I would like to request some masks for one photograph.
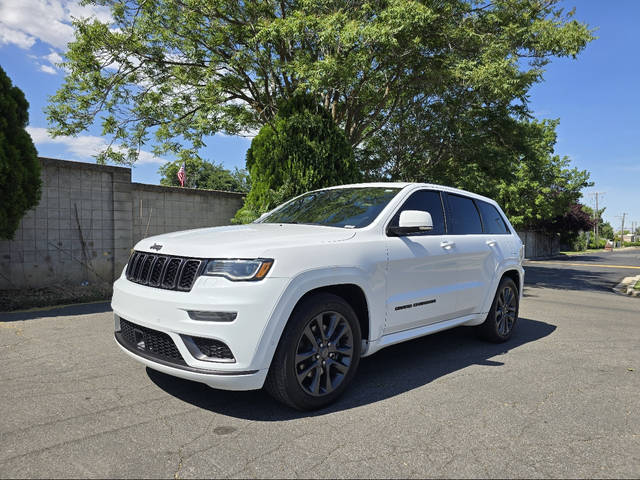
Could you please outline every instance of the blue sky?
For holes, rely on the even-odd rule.
[[[584,203],[591,204],[592,200],[588,193],[596,191],[606,192],[601,198],[600,205],[607,207],[604,217],[617,229],[621,227],[618,215],[627,212],[626,226],[635,220],[640,226],[640,128],[638,79],[640,75],[640,56],[637,51],[637,20],[640,16],[640,0],[623,0],[604,2],[597,0],[564,1],[567,8],[576,7],[576,18],[596,28],[598,38],[576,59],[555,59],[548,65],[544,83],[535,86],[530,92],[531,106],[537,118],[560,118],[556,154],[570,156],[577,168],[590,170],[595,186],[585,190]],[[69,24],[71,16],[95,15],[103,19],[108,17],[108,12],[101,8],[82,7],[77,0],[0,0],[0,64],[15,84],[24,91],[30,104],[30,131],[40,155],[79,161],[93,161],[91,154],[96,152],[105,144],[97,129],[75,138],[50,139],[46,132],[47,123],[43,110],[48,98],[62,84],[63,72],[55,66],[72,34]],[[231,168],[244,166],[245,153],[250,144],[249,138],[216,135],[208,141],[203,157]],[[166,159],[155,158],[150,152],[145,152],[133,170],[133,180],[145,183],[159,183],[157,169]]]

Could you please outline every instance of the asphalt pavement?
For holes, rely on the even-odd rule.
[[[527,263],[525,294],[515,335],[507,344],[495,345],[479,341],[470,328],[460,328],[388,348],[362,361],[355,382],[339,402],[328,409],[309,414],[292,411],[275,402],[263,392],[223,392],[151,371],[121,353],[112,339],[113,320],[107,303],[0,315],[0,477],[133,477],[137,478],[228,477],[640,477],[640,299],[617,295],[610,290],[622,277],[640,274],[640,257],[640,249]]]

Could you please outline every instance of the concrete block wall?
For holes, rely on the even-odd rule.
[[[66,284],[79,284],[83,282],[109,284],[119,275],[127,261],[133,245],[143,237],[172,231],[209,226],[226,225],[243,203],[243,195],[236,193],[174,188],[132,183],[130,168],[107,166],[45,158],[40,158],[42,169],[42,195],[39,204],[24,216],[13,240],[0,240],[0,289],[39,287]]]
[[[133,243],[147,237],[167,232],[230,224],[231,219],[242,205],[243,196],[236,193],[211,190],[200,190],[133,183],[132,190]]]

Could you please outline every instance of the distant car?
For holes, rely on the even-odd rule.
[[[283,204],[251,224],[199,229],[155,236],[138,242],[120,278],[115,282],[112,304],[115,316],[115,339],[124,352],[155,370],[229,390],[267,389],[278,400],[300,410],[317,409],[334,401],[353,379],[361,357],[370,355],[387,346],[461,325],[475,326],[486,339],[497,342],[509,340],[516,323],[524,279],[522,243],[498,205],[490,199],[457,189],[427,184],[374,183],[334,187],[306,193]]]

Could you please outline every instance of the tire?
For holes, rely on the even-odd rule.
[[[319,409],[335,401],[344,391],[353,379],[359,363],[361,350],[361,331],[357,316],[348,303],[338,296],[327,293],[319,293],[304,300],[294,309],[278,344],[265,384],[265,389],[277,400],[293,408],[304,411]]]
[[[519,296],[518,289],[514,281],[511,278],[505,277],[501,279],[489,312],[485,321],[477,327],[479,335],[486,340],[495,343],[501,343],[507,341],[512,335],[518,318],[519,302]]]

